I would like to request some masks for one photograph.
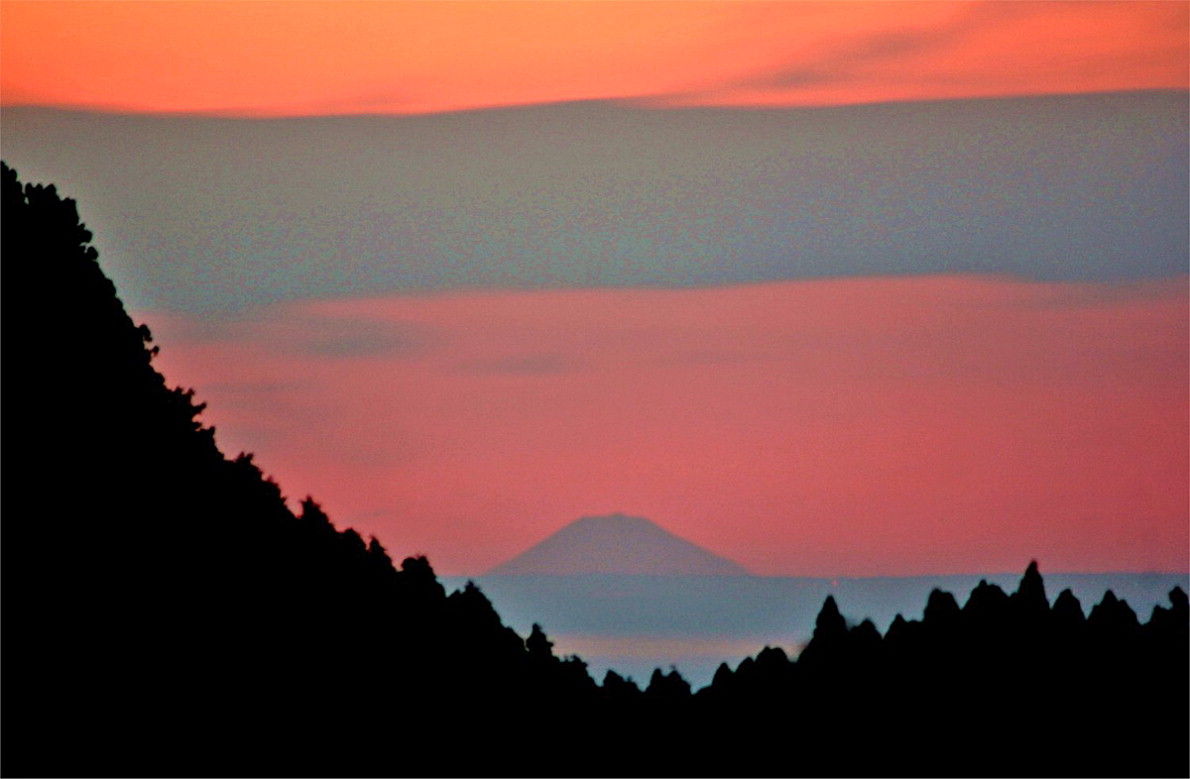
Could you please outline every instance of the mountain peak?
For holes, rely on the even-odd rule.
[[[675,535],[646,518],[616,513],[602,516],[587,516],[577,519],[527,550],[489,571],[489,575],[560,575],[591,574],[735,576],[751,575],[743,567]]]
[[[633,516],[617,512],[609,515],[595,515],[583,516],[571,523],[571,526],[580,525],[587,527],[597,526],[626,528],[635,526],[639,528],[648,527],[661,529],[658,525],[643,517]]]

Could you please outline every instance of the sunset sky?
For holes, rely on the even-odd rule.
[[[832,105],[881,101],[1062,93],[1187,86],[1187,4],[1178,2],[776,2],[420,2],[5,2],[3,6],[3,98],[5,105],[32,104],[135,111],[196,112],[251,116],[356,113],[414,113],[593,99],[633,100],[652,105]]]
[[[444,574],[480,574],[580,516],[618,511],[646,517],[763,575],[876,575],[1019,570],[1034,557],[1049,571],[1187,570],[1190,529],[1187,93],[1190,70],[1190,3],[1018,2],[63,3],[2,1],[0,5],[0,86],[3,156],[28,181],[54,182],[78,203],[125,304],[155,331],[167,380],[195,388],[225,452],[251,451],[291,498],[314,494],[337,522],[376,535],[397,555],[424,551]]]

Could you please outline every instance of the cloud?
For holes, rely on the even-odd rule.
[[[657,111],[598,103],[443,116],[244,121],[65,115],[6,109],[1,117],[6,156],[27,179],[57,181],[75,198],[123,298],[137,308],[213,312],[234,327],[238,310],[273,302],[481,288],[685,287],[857,275],[977,272],[1056,280],[1115,280],[1167,276],[1185,271],[1187,191],[1186,94],[1134,94],[858,107],[820,111]],[[421,348],[434,333],[404,332],[397,324],[350,336],[351,324],[327,322],[329,334],[292,347],[356,354]]]

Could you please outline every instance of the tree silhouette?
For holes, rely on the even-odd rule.
[[[398,732],[428,738],[436,718],[482,701],[491,709],[509,702],[533,711],[533,690],[551,689],[518,636],[503,625],[485,597],[472,586],[448,599],[427,559],[409,556],[397,571],[380,543],[337,529],[311,497],[292,514],[278,485],[264,476],[249,453],[228,459],[220,453],[191,390],[169,388],[151,363],[157,352],[148,329],[134,325],[101,270],[73,202],[59,198],[54,187],[23,185],[8,166],[3,166],[3,322],[5,479],[2,553],[4,588],[5,654],[5,772],[25,774],[323,773],[340,773],[349,742]],[[576,685],[586,666],[553,658],[549,679],[561,674]],[[417,700],[417,717],[396,705],[399,700]],[[349,669],[374,669],[364,684]],[[426,773],[428,756],[413,761]],[[298,752],[277,751],[301,743]]]

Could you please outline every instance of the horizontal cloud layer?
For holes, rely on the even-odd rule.
[[[675,287],[846,275],[978,272],[1057,280],[1131,279],[1182,274],[1187,264],[1187,94],[1159,92],[1004,100],[915,103],[814,110],[650,110],[603,104],[578,104],[422,117],[355,117],[258,121],[114,116],[10,108],[3,113],[4,154],[26,180],[52,181],[77,200],[124,298],[138,307],[206,311],[235,309],[270,301],[462,288]]]

